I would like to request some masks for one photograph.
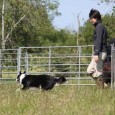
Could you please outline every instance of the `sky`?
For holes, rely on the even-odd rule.
[[[108,5],[104,3],[103,3],[99,5],[98,4],[100,0],[59,0],[59,6],[58,10],[61,14],[61,16],[55,17],[54,21],[53,22],[53,26],[54,24],[55,28],[60,29],[67,28],[71,30],[76,30],[77,32],[78,28],[78,25],[77,16],[79,13],[80,25],[82,26],[84,24],[84,20],[85,22],[88,18],[89,12],[92,8],[99,10],[102,15],[103,15],[110,12],[112,9],[112,5],[114,4],[110,4]]]

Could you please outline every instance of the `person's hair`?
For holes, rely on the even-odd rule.
[[[101,15],[99,11],[94,9],[91,9],[89,15],[90,20],[92,18],[94,18],[101,21]]]

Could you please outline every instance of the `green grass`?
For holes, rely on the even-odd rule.
[[[38,90],[33,91],[27,90],[29,91],[23,91],[15,92],[16,90],[19,86],[14,83],[0,83],[0,115],[115,115],[115,91],[113,91],[110,89],[103,89],[105,90],[100,89],[95,86],[82,86],[78,92],[77,86],[63,86],[55,87],[53,90],[49,91],[43,91],[45,92]]]

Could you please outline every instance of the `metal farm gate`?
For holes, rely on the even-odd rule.
[[[19,54],[18,61],[19,63],[18,70],[22,70],[22,71],[26,70],[27,74],[49,74],[57,77],[61,76],[65,76],[68,80],[69,78],[69,84],[66,85],[79,85],[77,86],[84,85],[95,85],[93,79],[92,81],[91,77],[88,77],[86,71],[87,67],[91,60],[92,50],[92,45],[90,46],[58,46],[40,47],[20,47],[19,50]]]
[[[0,49],[0,78],[3,78],[0,80],[15,80],[13,79],[17,77],[16,76],[18,73],[18,60],[17,62],[18,56],[18,49]]]
[[[83,86],[88,85],[86,86],[96,85],[92,79],[91,77],[87,76],[86,70],[89,63],[90,63],[93,49],[92,45],[88,45],[90,46],[59,46],[39,47],[21,47],[18,49],[10,49],[0,50],[0,78],[1,76],[0,80],[15,80],[16,77],[19,71],[21,70],[22,72],[26,70],[27,74],[49,74],[53,76],[59,77],[60,76],[64,76],[68,79],[69,83],[64,85],[77,85],[78,87],[82,85]],[[111,87],[112,89],[115,88],[115,50],[114,46],[112,46],[111,55],[111,79],[112,77],[111,83]]]

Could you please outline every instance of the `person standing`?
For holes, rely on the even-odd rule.
[[[95,27],[93,37],[94,50],[93,50],[94,52],[90,63],[87,69],[87,73],[92,77],[95,79],[93,80],[98,80],[98,77],[99,79],[102,75],[103,63],[107,56],[107,31],[105,27],[102,22],[101,15],[99,11],[94,9],[91,9],[89,15],[89,20],[94,26]]]

